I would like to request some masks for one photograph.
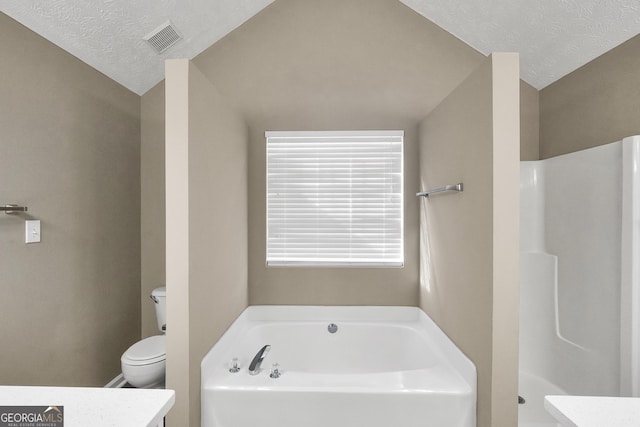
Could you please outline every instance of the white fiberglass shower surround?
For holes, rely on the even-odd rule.
[[[556,426],[555,421],[543,410],[543,396],[554,394],[626,396],[640,396],[640,170],[640,136],[633,136],[621,141],[541,161],[521,162],[521,257],[520,280],[520,384],[519,427]]]

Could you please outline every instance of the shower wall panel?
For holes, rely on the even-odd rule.
[[[556,318],[556,339],[551,353],[555,359],[551,375],[559,385],[570,393],[615,395],[619,394],[620,348],[620,278],[622,170],[621,165],[622,148],[619,142],[545,160],[545,238],[547,251],[557,257]]]
[[[591,395],[639,395],[640,369],[640,180],[639,175],[640,137],[635,136],[618,142],[541,161],[521,163],[521,280],[520,370],[550,382],[572,394]]]

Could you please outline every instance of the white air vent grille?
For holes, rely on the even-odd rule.
[[[174,26],[169,21],[156,29],[146,36],[144,38],[155,51],[159,54],[164,52],[172,46],[182,38]]]

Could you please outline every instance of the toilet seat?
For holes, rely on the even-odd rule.
[[[163,335],[158,335],[156,336],[148,337],[134,344],[123,354],[121,359],[122,363],[132,366],[137,366],[148,365],[166,361],[166,337]]]

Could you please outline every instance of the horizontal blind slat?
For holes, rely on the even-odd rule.
[[[401,265],[403,258],[403,137],[400,131],[383,131],[378,135],[369,131],[361,135],[355,132],[346,132],[343,136],[335,132],[291,133],[267,133],[267,264],[277,265]]]

